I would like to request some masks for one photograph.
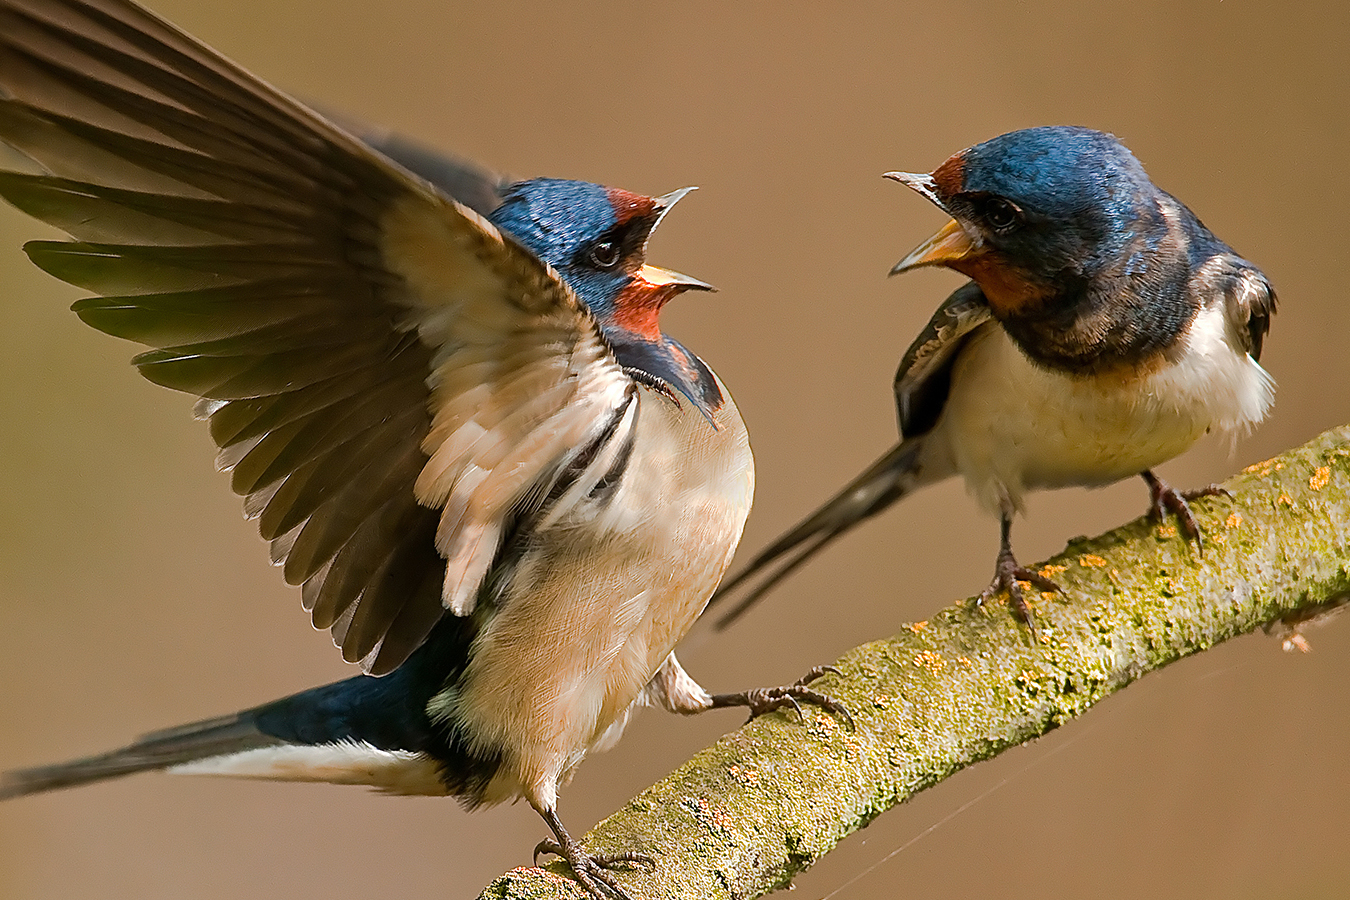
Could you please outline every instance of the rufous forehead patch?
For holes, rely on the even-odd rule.
[[[654,217],[657,211],[657,203],[653,198],[617,188],[607,188],[606,193],[613,209],[617,224],[621,226],[635,219]]]
[[[964,186],[964,157],[965,151],[960,151],[952,156],[931,173],[936,192],[940,198],[948,198],[960,193]]]

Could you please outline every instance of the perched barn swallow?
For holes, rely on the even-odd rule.
[[[755,714],[805,699],[838,707],[805,685],[711,696],[683,671],[673,652],[728,566],[751,502],[754,472],[746,431],[727,389],[700,359],[660,331],[659,312],[672,297],[710,285],[645,263],[648,236],[686,190],[654,198],[583,182],[546,179],[510,183],[388,138],[376,150],[127,0],[0,0],[0,138],[31,160],[32,171],[0,171],[0,197],[67,232],[73,240],[30,242],[25,250],[41,269],[97,294],[73,307],[94,328],[153,347],[134,361],[150,381],[195,394],[234,486],[314,620],[366,674],[217,719],[170,729],[101,756],[3,775],[0,797],[11,797],[148,770],[374,785],[390,793],[454,795],[470,807],[524,796],[554,832],[540,849],[563,855],[590,894],[627,896],[608,868],[644,856],[590,857],[565,830],[556,813],[556,792],[588,751],[613,743],[635,707],[653,703],[681,713],[745,705]]]
[[[901,442],[814,513],[762,552],[720,589],[713,602],[759,575],[762,579],[722,621],[723,626],[833,539],[922,486],[959,474],[982,506],[1001,518],[1001,541],[993,578],[980,600],[1006,589],[1017,615],[1032,625],[1018,580],[1044,590],[1059,590],[1051,580],[1018,564],[1011,549],[1010,528],[1028,490],[1074,486],[1103,486],[1137,473],[1148,483],[1154,516],[1174,512],[1187,536],[1202,540],[1187,501],[1222,490],[1213,486],[1190,492],[1175,492],[1151,469],[1185,451],[1206,431],[1243,432],[1262,420],[1273,402],[1274,383],[1257,361],[1277,301],[1264,274],[1213,235],[1185,205],[1153,184],[1138,161],[1114,136],[1082,127],[1044,127],[1012,132],[956,153],[930,174],[888,173],[951,216],[950,222],[891,269],[893,275],[923,266],[947,266],[973,279],[946,300],[907,351],[894,378]]]

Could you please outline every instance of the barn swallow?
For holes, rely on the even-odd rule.
[[[1018,580],[1047,591],[1059,590],[1051,579],[1017,564],[1009,534],[1027,491],[1072,486],[1100,487],[1137,473],[1149,486],[1153,516],[1176,513],[1182,532],[1200,542],[1200,530],[1187,501],[1222,490],[1174,491],[1152,469],[1186,450],[1208,430],[1241,434],[1262,420],[1273,402],[1274,382],[1257,362],[1277,299],[1265,275],[1212,234],[1186,206],[1153,184],[1136,158],[1112,135],[1080,127],[1040,127],[1008,133],[955,154],[930,174],[887,173],[951,216],[947,224],[893,267],[891,275],[926,266],[947,266],[973,279],[945,300],[901,361],[894,383],[901,442],[819,509],[767,548],[719,590],[713,602],[758,576],[762,579],[720,623],[726,626],[775,584],[844,532],[922,486],[959,474],[982,506],[1000,518],[1001,538],[993,579],[980,595],[981,602],[1006,589],[1015,612],[1034,629]]]
[[[33,171],[0,171],[0,197],[67,232],[72,241],[33,241],[25,250],[42,270],[97,294],[73,307],[91,327],[150,346],[134,362],[151,382],[196,394],[233,485],[313,619],[366,674],[237,713],[160,732],[102,756],[0,775],[0,797],[11,797],[148,770],[372,785],[389,793],[457,796],[468,808],[524,796],[554,833],[538,850],[561,854],[592,896],[627,896],[610,867],[649,860],[635,853],[593,858],[569,835],[556,814],[557,790],[587,753],[616,741],[634,708],[656,703],[680,714],[743,705],[756,714],[805,700],[838,706],[803,684],[712,696],[683,671],[673,652],[728,566],[752,500],[753,464],[745,428],[728,391],[709,367],[659,328],[661,308],[676,295],[710,285],[645,263],[649,235],[688,189],[654,198],[580,181],[536,179],[513,183],[389,138],[366,142],[272,88],[128,0],[0,0],[0,138],[31,161]]]

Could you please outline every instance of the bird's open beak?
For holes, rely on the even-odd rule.
[[[658,214],[649,231],[653,231],[676,203],[692,191],[697,190],[697,186],[688,186],[658,197],[653,198],[657,206]]]
[[[885,173],[881,177],[901,183],[923,196],[935,205],[946,212],[946,207],[936,192],[936,185],[932,174],[923,174],[894,171]]]
[[[888,273],[894,275],[924,266],[949,266],[980,251],[980,246],[954,217],[935,234],[903,258]],[[947,213],[947,208],[936,192],[934,180],[931,175],[899,172],[890,172],[882,176],[906,185]]]
[[[667,297],[688,290],[717,291],[713,285],[687,275],[650,265],[643,265],[636,275],[653,288],[665,288]],[[657,216],[648,232],[649,236],[678,201],[697,188],[691,185],[653,199],[657,207]]]
[[[676,272],[644,263],[637,273],[638,277],[653,287],[660,288],[666,288],[675,293],[691,290],[710,291],[717,291],[716,287],[704,281]]]
[[[899,261],[889,272],[891,276],[913,269],[926,266],[944,266],[953,267],[953,263],[967,258],[977,252],[978,248],[964,228],[956,219],[951,219],[935,234]]]

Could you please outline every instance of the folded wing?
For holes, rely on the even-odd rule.
[[[949,296],[938,308],[923,331],[913,341],[899,364],[894,383],[899,430],[903,439],[926,433],[934,426],[944,407],[950,388],[951,367],[966,338],[979,326],[993,318],[983,293],[975,282],[968,282]]]

